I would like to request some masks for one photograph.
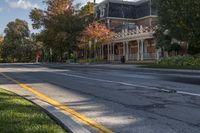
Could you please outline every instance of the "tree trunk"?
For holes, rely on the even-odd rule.
[[[164,50],[165,49],[161,48],[161,56],[164,57]]]
[[[63,50],[61,46],[60,47],[60,62],[63,62]]]
[[[68,60],[71,59],[71,50],[69,48],[68,53]]]

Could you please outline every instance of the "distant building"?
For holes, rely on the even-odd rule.
[[[152,0],[141,0],[137,2],[131,2],[120,0],[106,0],[96,5],[96,20],[104,24],[110,29],[116,33],[116,34],[110,43],[106,44],[101,48],[102,58],[106,59],[109,61],[114,62],[118,61],[133,62],[156,61],[155,60],[159,59],[160,51],[156,49],[155,42],[153,35],[157,23],[157,19],[156,10],[152,6]]]

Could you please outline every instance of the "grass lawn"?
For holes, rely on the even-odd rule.
[[[175,66],[170,65],[166,65],[156,64],[149,64],[141,66],[143,68],[159,68],[163,69],[161,68],[166,69],[183,69],[196,70],[200,70],[200,66],[179,66],[173,65]]]
[[[44,113],[42,109],[36,105],[10,92],[0,89],[0,133],[66,133],[63,129],[52,120],[48,115]]]

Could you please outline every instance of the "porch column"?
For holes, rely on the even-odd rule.
[[[107,26],[110,30],[110,19],[107,19]]]
[[[161,49],[157,49],[156,54],[156,60],[158,61],[160,59],[160,55]]]
[[[109,46],[110,44],[107,45],[108,52],[107,56],[109,57],[107,57],[109,62],[110,58],[110,47]]]
[[[140,58],[140,40],[137,40],[138,48],[137,55],[137,59],[139,62]]]
[[[101,45],[98,49],[99,53],[98,58],[101,59]]]
[[[111,44],[109,44],[109,59],[111,62]]]
[[[102,57],[100,58],[104,59],[104,45],[102,45],[101,48],[102,52],[101,50]]]
[[[141,40],[141,53],[140,51],[141,55],[141,59],[143,62],[144,56],[144,40]]]
[[[126,42],[126,63],[129,59],[129,42]]]
[[[126,47],[126,42],[123,42],[123,56],[126,56],[126,52],[125,45]]]
[[[114,60],[115,56],[115,44],[113,42],[112,47],[113,47],[112,52],[113,53],[112,58],[113,62],[115,59]]]

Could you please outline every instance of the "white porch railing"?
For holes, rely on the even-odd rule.
[[[128,57],[127,61],[135,61],[139,59],[140,60],[156,60],[159,58],[156,56],[159,56],[158,53],[147,53],[139,54],[139,58],[138,59],[138,54],[136,53],[134,54],[129,54]],[[121,58],[124,56],[122,55],[109,55],[109,60],[112,61],[121,61]],[[127,58],[127,56],[124,57]]]
[[[122,56],[124,55],[114,55],[114,61],[120,61]]]
[[[138,58],[138,54],[137,53],[135,54],[129,54],[128,56],[128,60],[137,60]]]
[[[137,25],[136,29],[130,31],[120,32],[115,34],[112,39],[112,42],[119,41],[130,38],[134,40],[138,40],[140,38],[151,38],[153,37],[153,33],[154,33],[157,27],[156,26],[154,27],[144,27],[140,26],[139,28]]]

